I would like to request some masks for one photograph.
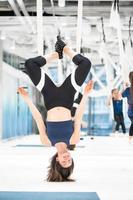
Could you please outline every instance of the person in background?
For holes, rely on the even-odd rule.
[[[129,74],[129,77],[130,85],[129,87],[127,83],[126,83],[123,90],[122,95],[122,97],[127,98],[128,108],[128,116],[131,122],[131,124],[129,130],[129,142],[132,142],[133,138],[133,72],[132,70]]]
[[[126,129],[124,121],[123,110],[123,102],[121,94],[118,90],[119,89],[115,88],[113,90],[112,88],[110,99],[109,97],[108,105],[112,105],[110,104],[112,103],[114,115],[114,119],[116,123],[115,129],[115,133],[119,132],[120,125],[122,128],[122,130],[124,134],[126,133]]]

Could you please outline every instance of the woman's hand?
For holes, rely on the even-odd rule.
[[[20,95],[24,97],[28,97],[29,96],[27,91],[22,87],[19,87],[17,91],[17,93],[18,91]]]
[[[94,83],[92,80],[90,80],[85,87],[84,92],[85,95],[88,95],[91,91],[93,89]]]
[[[118,99],[122,99],[122,95],[121,92],[118,92]]]
[[[30,98],[28,93],[23,87],[19,87],[17,91],[22,97],[27,104],[30,100]]]

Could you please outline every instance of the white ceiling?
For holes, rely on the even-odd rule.
[[[55,13],[57,15],[68,16],[72,15],[71,16],[77,15],[77,10],[78,0],[65,0],[66,3],[64,4],[67,6],[60,8],[58,5],[58,0],[47,0],[43,0],[43,6],[44,16],[45,14],[52,15],[53,13],[53,11],[51,5],[51,1],[53,1],[54,5]],[[108,1],[103,0],[97,1],[99,0],[84,0],[83,3],[84,6],[83,13],[84,16],[101,16],[108,17],[109,15],[110,7],[112,3],[112,0],[106,0]],[[32,12],[29,14],[34,14],[35,11],[36,13],[36,0],[24,0],[19,2],[18,0],[0,0],[0,11],[15,11],[15,6],[18,11],[22,11],[22,6],[18,3],[23,2],[25,7],[28,12]],[[129,0],[123,1],[125,0],[119,0],[120,10],[121,17],[122,16],[132,16],[133,14],[133,0]],[[7,12],[5,12],[6,15],[10,14]],[[13,3],[14,1],[15,5]]]
[[[106,37],[106,45],[108,50],[113,57],[117,59],[119,54],[118,44],[118,40],[116,30],[109,26],[109,20],[112,1],[96,1],[84,0],[83,9],[82,34],[82,47],[87,48],[84,50],[90,52],[92,57],[94,57],[96,63],[100,61],[97,52],[99,48],[103,38],[102,31],[101,17],[103,17],[105,37]],[[33,27],[36,31],[36,17],[29,16],[31,23],[27,23],[27,17],[21,16],[0,16],[0,29],[2,33],[6,34],[6,39],[3,41],[5,50],[12,51],[10,49],[15,40],[16,46],[15,53],[20,55],[24,57],[28,57],[33,55],[37,53],[37,44],[36,46],[37,37],[36,33],[32,32]],[[44,39],[49,51],[54,49],[54,45],[58,31],[60,27],[61,35],[68,41],[74,49],[76,45],[77,17],[75,16],[69,16],[72,15],[77,15],[77,9],[78,1],[66,0],[66,5],[63,9],[58,6],[58,1],[53,0],[54,6],[55,14],[62,14],[66,16],[60,16],[56,17],[50,16],[43,16],[43,25]],[[120,0],[120,13],[122,28],[122,37],[125,43],[129,40],[129,19],[133,11],[133,0],[127,1]],[[36,11],[36,0],[23,0],[27,12],[32,12]],[[0,13],[3,11],[14,11],[9,1],[0,1]],[[43,0],[43,10],[49,14],[53,14],[50,0]],[[22,9],[18,6],[17,0],[14,0],[15,3],[19,11]],[[91,25],[95,25],[95,30],[91,30]],[[133,30],[133,22],[130,29]]]
[[[30,32],[31,29],[29,25],[25,24],[22,24],[18,17],[0,17],[0,29],[2,33],[6,34],[6,38],[3,42],[6,49],[10,52],[10,46],[12,45],[12,41],[15,40],[17,50],[16,53],[22,55],[20,56],[28,57],[32,55],[36,54],[37,47],[36,43],[37,39],[37,35]],[[43,32],[44,32],[43,36],[47,46],[49,47],[49,51],[54,49],[54,45],[58,31],[57,20],[60,25],[61,35],[71,44],[74,49],[76,45],[77,17],[59,17],[55,19],[54,17],[48,17],[44,16],[43,19]],[[82,42],[81,46],[87,49],[86,51],[90,51],[96,55],[96,52],[99,48],[103,38],[102,31],[101,17],[84,17],[82,24]],[[109,19],[104,19],[104,30],[106,39],[106,43],[108,50],[112,55],[116,56],[119,54],[118,49],[118,40],[116,30],[109,26]],[[127,42],[129,35],[128,26],[129,20],[129,16],[121,19],[122,29],[122,36],[125,42]],[[31,17],[32,24],[36,28],[36,17]],[[91,29],[91,24],[96,26],[94,30]],[[133,31],[133,24],[131,28]]]
[[[3,40],[3,46],[5,50],[13,53],[22,57],[27,58],[37,55],[37,20],[36,16],[30,16],[32,15],[36,15],[36,0],[22,0],[23,4],[24,3],[22,7],[16,3],[20,0],[10,0],[10,5],[8,1],[0,1],[0,28],[1,34],[5,34],[5,40]],[[103,17],[104,32],[106,40],[105,47],[106,45],[106,51],[112,60],[113,64],[111,62],[106,71],[112,70],[111,75],[114,76],[114,68],[116,68],[115,72],[121,76],[119,72],[118,68],[120,68],[120,62],[119,57],[120,53],[119,48],[119,43],[116,29],[110,27],[110,14],[112,1],[94,1],[84,0],[83,8],[82,27],[82,39],[81,46],[83,50],[91,60],[94,65],[101,64],[102,62],[99,51],[102,45],[103,39],[103,33],[101,17]],[[66,5],[64,8],[60,8],[57,1],[54,0],[54,10],[56,15],[62,15],[53,17],[53,12],[50,0],[44,0],[43,3],[43,9],[44,13],[43,20],[43,38],[47,47],[46,53],[54,50],[54,46],[58,32],[58,29],[60,29],[61,35],[72,47],[72,48],[76,48],[77,34],[76,34],[78,25],[77,22],[77,9],[78,1],[66,0]],[[131,49],[129,46],[131,46],[129,35],[129,20],[133,15],[133,0],[127,1],[120,0],[120,14],[121,28],[122,38],[125,43],[127,48]],[[132,48],[132,53],[127,54],[126,63],[128,60],[131,68],[132,62],[133,48]],[[29,16],[21,16],[24,8]],[[131,24],[131,35],[133,38],[133,21]],[[118,87],[117,81],[112,86]],[[102,79],[103,74],[102,72],[99,80]],[[16,16],[12,13],[20,13]],[[121,65],[127,67],[125,63]],[[16,7],[13,7],[13,1]],[[52,15],[47,17],[46,14]],[[122,78],[118,76],[118,80]],[[1,16],[7,14],[7,16]],[[15,48],[11,48],[15,45]],[[116,62],[119,65],[115,65]],[[114,81],[112,78],[110,81]],[[101,91],[98,93],[101,95]]]

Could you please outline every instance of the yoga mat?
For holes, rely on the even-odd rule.
[[[0,194],[0,200],[100,200],[96,192],[17,192],[5,191],[1,191]]]
[[[19,144],[15,146],[12,147],[51,147],[49,146],[41,145],[33,144]],[[82,145],[77,145],[76,148],[84,148],[86,146]]]

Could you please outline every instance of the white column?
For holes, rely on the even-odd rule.
[[[43,13],[42,0],[37,0],[37,43],[38,55],[43,55]]]
[[[121,26],[120,23],[117,29],[117,31],[119,46],[120,60],[121,68],[122,80],[123,78],[124,82],[128,82],[129,77],[128,79],[129,71],[129,67],[126,61],[125,60],[125,54],[123,48],[122,37]]]
[[[2,41],[0,38],[0,140],[2,137],[2,131],[3,133],[2,124],[2,120],[3,122],[2,115],[2,97],[3,99],[2,94],[2,88],[3,90],[2,85],[2,69],[3,55],[2,45]]]
[[[78,0],[78,7],[77,22],[77,39],[76,50],[79,54],[80,52],[81,46],[81,42],[82,28],[82,20],[83,6],[83,0]]]
[[[117,33],[119,45],[120,61],[121,67],[122,81],[123,79],[125,83],[126,82],[128,81],[129,67],[127,63],[126,61],[125,63],[125,54],[123,49],[122,36],[122,30],[121,32],[122,27],[121,26],[120,15],[117,10],[116,12],[117,28]]]

